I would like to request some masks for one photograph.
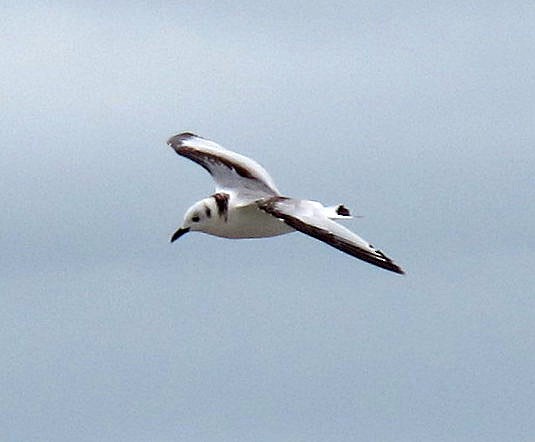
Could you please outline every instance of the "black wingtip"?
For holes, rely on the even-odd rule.
[[[374,249],[376,253],[380,255],[385,261],[376,261],[370,260],[369,262],[390,271],[400,274],[404,275],[406,273],[405,272],[400,266],[393,262],[393,260],[385,255],[381,250],[375,249],[370,243],[370,247]]]
[[[395,264],[393,264],[393,267],[389,270],[391,270],[396,273],[403,275],[407,274],[406,273],[403,269]]]
[[[185,141],[191,138],[203,138],[191,132],[184,132],[173,136],[168,139],[167,144],[173,147],[179,147],[184,144]]]
[[[398,274],[405,275],[405,271],[401,267],[396,264],[389,258],[380,251],[376,250],[385,260],[376,259],[378,258],[372,254],[362,253],[354,254],[352,255],[362,260],[386,270],[391,271]],[[351,253],[346,251],[346,253],[352,254]]]

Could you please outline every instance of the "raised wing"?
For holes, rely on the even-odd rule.
[[[216,184],[216,192],[231,192],[245,198],[255,199],[280,195],[272,179],[263,167],[253,160],[224,148],[214,142],[191,133],[185,132],[172,137],[166,142],[180,155],[186,157],[205,168],[212,176]]]
[[[397,273],[404,274],[403,270],[382,252],[357,235],[346,228],[328,218],[326,208],[319,203],[305,200],[298,200],[279,196],[258,202],[259,208],[280,219],[293,228],[328,244],[350,255],[380,267]]]

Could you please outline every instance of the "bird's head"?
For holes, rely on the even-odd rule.
[[[205,231],[209,230],[209,226],[214,223],[214,218],[217,213],[217,207],[213,198],[210,197],[202,200],[196,203],[187,210],[184,216],[183,225],[171,236],[171,242],[173,242],[189,231]]]

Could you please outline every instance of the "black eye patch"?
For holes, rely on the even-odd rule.
[[[200,218],[198,215],[194,215],[192,218],[192,221],[195,222],[199,222]]]

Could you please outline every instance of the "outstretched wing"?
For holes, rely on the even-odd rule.
[[[380,267],[397,273],[404,274],[403,270],[382,252],[357,235],[346,228],[328,218],[326,208],[319,203],[305,200],[300,200],[277,196],[257,202],[260,209],[280,219],[293,228],[328,244],[350,255]]]
[[[254,199],[280,195],[272,179],[263,167],[253,160],[224,148],[214,142],[191,133],[185,132],[172,137],[166,142],[180,155],[186,157],[205,168],[212,176],[216,184],[216,192],[231,192],[243,198]]]

